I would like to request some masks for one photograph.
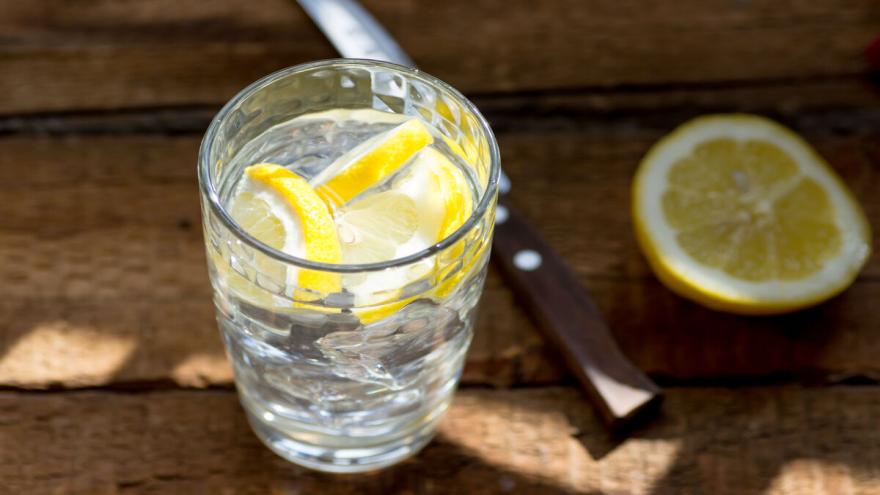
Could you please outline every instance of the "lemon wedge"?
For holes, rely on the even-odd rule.
[[[841,292],[852,283],[870,254],[870,230],[865,215],[845,185],[829,166],[805,141],[788,129],[766,118],[747,115],[717,115],[698,118],[685,124],[654,145],[641,162],[632,186],[632,211],[637,239],[655,273],[673,291],[712,308],[745,314],[780,314],[816,304]]]
[[[244,180],[230,207],[231,216],[242,228],[258,240],[271,247],[292,255],[312,261],[327,263],[339,263],[343,260],[335,223],[326,205],[307,182],[292,171],[278,165],[264,163],[251,166],[244,170]],[[337,274],[303,269],[299,270],[287,268],[279,262],[265,259],[256,271],[283,284],[306,290],[302,291],[297,290],[288,295],[301,299],[314,299],[314,296],[305,296],[306,291],[323,294],[340,291],[341,282]],[[250,295],[264,303],[266,297],[257,297],[255,287]]]
[[[462,171],[440,152],[433,148],[424,148],[417,156],[405,172],[392,186],[394,190],[399,191],[413,198],[420,213],[419,224],[420,235],[432,243],[439,242],[459,228],[471,215],[474,201],[472,191]]]
[[[433,142],[433,138],[427,127],[414,117],[397,126],[362,143],[343,155],[314,178],[311,182],[315,185],[318,195],[333,209],[347,203],[364,191],[380,183],[399,169],[415,155],[419,150]]]
[[[340,208],[336,216],[344,262],[349,263],[368,263],[392,260],[418,252],[442,240],[461,226],[471,215],[473,202],[471,188],[461,170],[436,149],[426,147],[421,150],[403,172],[387,185],[387,189],[365,195]],[[368,322],[387,317],[415,298],[411,297],[381,305],[378,300],[395,300],[394,294],[400,295],[406,287],[430,276],[444,268],[439,260],[427,259],[410,265],[371,273],[348,274],[344,276],[344,286],[356,295],[358,305],[371,305],[376,307],[356,312],[363,322]],[[463,247],[455,246],[460,254]]]
[[[474,194],[463,172],[441,153],[434,148],[427,148],[419,153],[411,166],[395,184],[398,189],[409,194],[418,201],[418,208],[421,213],[420,226],[422,238],[434,239],[433,243],[439,242],[452,234],[468,220],[473,212]],[[468,273],[473,262],[481,257],[479,252],[465,266],[459,265],[467,243],[472,239],[467,236],[438,255],[435,269],[438,283],[433,295],[441,299],[447,296]]]
[[[471,189],[462,171],[440,152],[432,148],[424,148],[416,156],[401,175],[387,185],[387,189],[365,195],[340,208],[337,212],[336,219],[343,250],[343,260],[347,263],[368,263],[392,260],[418,252],[440,241],[458,229],[471,215],[473,202]]]

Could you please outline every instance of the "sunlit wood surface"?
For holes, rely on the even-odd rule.
[[[203,251],[195,174],[196,149],[207,122],[223,102],[251,80],[281,67],[336,55],[291,0],[12,1],[0,0],[0,440],[0,493],[353,493],[880,494],[880,270],[880,73],[871,71],[863,52],[880,30],[880,2],[866,1],[603,1],[377,0],[364,2],[426,70],[460,88],[486,113],[498,135],[505,169],[515,184],[511,198],[542,231],[594,295],[626,354],[668,390],[662,415],[620,438],[608,436],[563,367],[493,269],[490,273],[461,389],[436,441],[415,458],[379,474],[343,477],[319,475],[288,465],[261,446],[245,425],[214,321]],[[874,254],[853,288],[822,306],[780,318],[743,318],[709,311],[670,294],[653,277],[633,241],[628,211],[630,178],[644,152],[658,138],[695,114],[734,111],[757,112],[777,119],[803,134],[845,179],[874,224]]]

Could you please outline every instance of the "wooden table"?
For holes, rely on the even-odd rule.
[[[213,318],[204,260],[195,173],[196,148],[207,122],[220,105],[251,80],[281,67],[334,56],[333,49],[290,0],[1,1],[0,6],[0,443],[0,493],[70,493],[346,493],[880,494],[880,248],[850,290],[821,307],[777,318],[742,318],[709,311],[672,295],[653,278],[633,241],[628,213],[630,179],[649,144],[689,117],[709,112],[749,111],[777,118],[808,138],[848,182],[880,232],[880,73],[871,73],[862,51],[880,32],[880,3],[876,0],[808,1],[745,0],[617,1],[372,0],[365,3],[425,69],[463,90],[483,109],[497,131],[505,167],[515,184],[514,199],[593,292],[626,353],[665,387],[668,396],[661,416],[625,437],[608,436],[565,370],[494,272],[490,274],[461,389],[434,442],[416,458],[377,474],[335,477],[308,472],[277,459],[250,434],[235,394]]]

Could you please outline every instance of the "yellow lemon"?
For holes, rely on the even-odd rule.
[[[419,150],[433,142],[433,137],[425,125],[417,119],[409,119],[401,124],[358,145],[335,161],[311,181],[316,187],[317,193],[332,209],[345,204],[367,189],[378,184],[398,170],[414,156]]]
[[[244,182],[231,203],[230,212],[234,220],[245,230],[257,239],[271,247],[292,255],[312,261],[335,264],[342,261],[341,249],[335,223],[326,205],[307,182],[292,171],[275,164],[256,164],[245,169]],[[334,273],[302,269],[293,273],[278,261],[264,260],[264,267],[257,267],[257,271],[301,289],[291,294],[299,299],[312,299],[316,297],[306,293],[325,294],[339,291],[341,287],[340,277]]]
[[[639,165],[632,187],[632,211],[637,239],[653,270],[668,287],[686,297],[713,308],[746,314],[770,314],[791,311],[818,303],[837,294],[850,285],[870,255],[870,230],[865,215],[845,185],[829,166],[804,140],[783,126],[762,117],[736,114],[701,117],[685,124],[653,146]]]
[[[474,193],[462,170],[441,153],[433,148],[425,148],[416,158],[411,168],[395,185],[399,190],[408,191],[415,197],[420,198],[420,226],[425,237],[433,239],[433,243],[439,242],[452,234],[468,220],[472,214],[475,201]],[[461,259],[469,242],[476,242],[473,233],[470,233],[438,255],[435,269],[438,285],[433,292],[434,296],[441,299],[447,296],[468,273],[474,261],[480,258],[480,252],[463,264]],[[428,191],[428,194],[417,194],[422,191]]]
[[[472,189],[462,171],[440,152],[427,146],[419,152],[401,175],[388,184],[388,189],[367,195],[341,208],[337,214],[343,257],[346,263],[367,263],[392,260],[418,252],[442,240],[454,232],[470,217],[473,207]],[[429,276],[436,271],[442,275],[445,264],[440,260],[427,259],[404,267],[387,269],[370,274],[345,275],[344,285],[358,297],[358,303],[376,307],[358,312],[363,322],[373,321],[388,316],[415,298],[411,297],[387,304],[376,304],[377,299],[393,299],[394,287],[403,288]],[[461,254],[462,246],[455,246],[449,250]],[[452,288],[456,282],[447,280],[443,285]]]
[[[471,215],[474,201],[472,190],[463,172],[439,151],[433,148],[425,148],[418,154],[402,176],[391,185],[391,190],[407,195],[414,201],[418,215],[418,233],[424,243],[429,245],[439,242],[457,230]]]

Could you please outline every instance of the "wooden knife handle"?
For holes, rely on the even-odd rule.
[[[535,229],[528,224],[503,198],[499,198],[494,237],[492,258],[498,262],[504,276],[537,324],[562,353],[569,368],[574,373],[608,425],[614,428],[622,426],[642,411],[657,406],[662,399],[660,388],[631,363],[622,353],[610,333],[594,302],[559,255],[554,252]]]

